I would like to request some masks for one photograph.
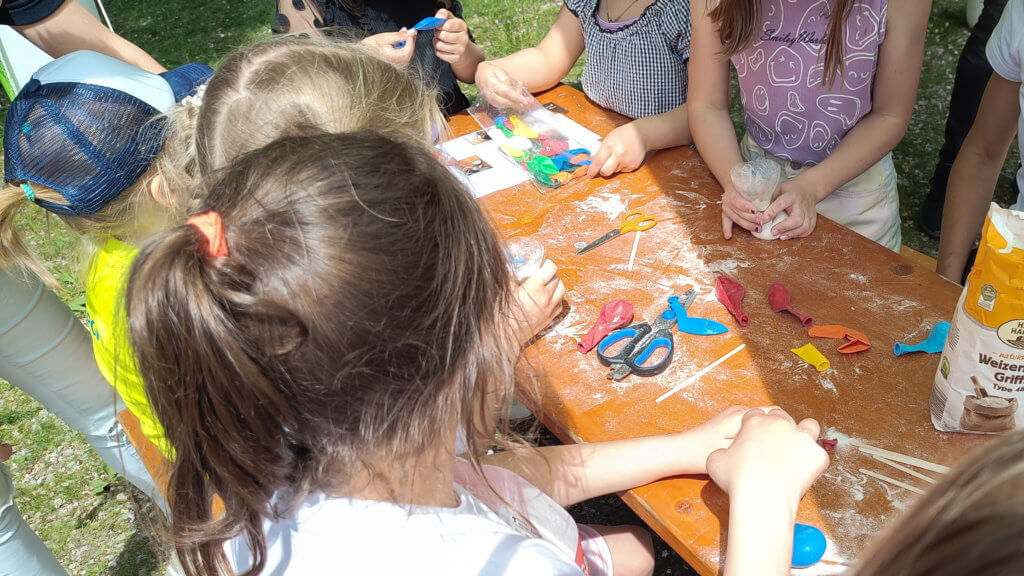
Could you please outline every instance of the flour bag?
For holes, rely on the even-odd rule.
[[[948,336],[934,381],[931,402],[931,417],[937,430],[977,433],[1000,433],[1024,426],[1024,289],[1024,214],[992,204],[985,222],[977,258],[957,305]]]

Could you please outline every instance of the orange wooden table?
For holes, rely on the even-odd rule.
[[[985,438],[937,433],[929,421],[929,397],[939,355],[893,356],[894,340],[918,342],[936,322],[951,318],[959,288],[877,244],[822,217],[811,237],[795,241],[759,241],[740,229],[731,242],[721,237],[720,187],[695,150],[680,148],[657,153],[637,172],[539,193],[530,183],[496,193],[480,200],[506,236],[527,235],[541,240],[567,286],[568,313],[530,349],[543,392],[540,420],[565,442],[593,442],[674,432],[697,425],[730,405],[780,405],[797,418],[815,417],[829,436],[851,437],[882,447],[949,466]],[[923,484],[846,446],[832,453],[832,464],[800,505],[799,521],[822,528],[831,545],[823,563],[794,573],[835,573],[853,561],[872,537],[911,505],[916,495],[858,473],[861,467],[918,485]],[[633,302],[638,316],[651,321],[666,307],[667,296],[680,295],[692,287],[699,291],[692,313],[725,323],[731,330],[722,336],[699,337],[676,333],[674,362],[664,374],[649,378],[631,376],[619,382],[608,381],[594,353],[579,355],[575,340],[590,328],[604,302],[623,297]],[[705,476],[666,479],[622,494],[624,501],[702,575],[718,574],[724,553],[728,499]],[[864,332],[874,344],[870,351],[852,355],[838,355],[839,340],[813,339],[815,346],[831,360],[831,368],[820,373],[789,351],[812,340],[792,315],[772,313],[765,294],[773,281],[787,285],[796,309],[815,318],[815,324],[841,324]],[[575,122],[603,135],[626,119],[593,105],[579,91],[562,86],[539,96],[540,102],[557,102]],[[590,241],[616,226],[624,207],[643,210],[660,218],[656,227],[642,235],[632,271],[627,269],[634,236],[617,239],[579,257],[573,243]],[[744,307],[752,323],[742,329],[714,296],[714,279],[719,274],[729,275],[746,286]],[[655,399],[742,343],[745,349],[688,387],[658,404]],[[465,134],[479,127],[465,114],[451,118],[455,134]]]

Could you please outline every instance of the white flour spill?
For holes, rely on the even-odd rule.
[[[609,220],[614,220],[620,215],[627,211],[628,203],[622,200],[621,195],[612,193],[603,192],[592,195],[582,202],[576,202],[577,209],[580,211],[591,212],[600,212],[606,215]]]
[[[740,261],[733,259],[726,259],[713,262],[708,266],[709,270],[719,275],[734,276],[737,272],[739,268],[753,267],[751,263],[744,261]]]
[[[558,347],[562,347],[568,344],[575,345],[574,338],[581,335],[585,334],[589,329],[584,319],[581,318],[576,308],[570,305],[569,311],[560,321],[549,328],[543,337],[553,346]]]
[[[821,386],[826,390],[833,392],[837,397],[839,394],[834,382],[832,381],[831,377],[834,370],[830,369],[819,373],[818,375]]]

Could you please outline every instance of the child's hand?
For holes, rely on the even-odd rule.
[[[534,336],[548,325],[562,310],[562,301],[566,288],[557,274],[557,266],[550,260],[546,260],[538,272],[524,281],[518,288],[516,296],[518,309],[514,311],[514,320],[516,324],[516,334],[521,344],[529,342]]]
[[[403,28],[396,32],[389,32],[373,35],[363,39],[360,43],[376,50],[384,58],[400,68],[408,66],[415,50],[416,30]],[[405,44],[400,48],[395,48],[395,44],[404,40]]]
[[[480,94],[492,105],[499,108],[511,108],[516,109],[529,103],[528,93],[523,83],[513,79],[503,68],[488,62],[482,62],[477,69],[475,77],[475,83],[479,88]]]
[[[687,474],[703,474],[707,472],[706,467],[708,458],[712,453],[730,446],[740,430],[743,417],[746,413],[752,410],[763,414],[776,407],[768,407],[750,408],[746,406],[735,405],[728,408],[700,425],[679,434],[680,439],[685,441],[683,448],[685,463],[680,467]]]
[[[796,177],[781,183],[776,193],[776,198],[762,215],[762,222],[768,223],[780,212],[784,210],[790,215],[773,228],[772,234],[782,240],[809,236],[816,226],[816,207],[818,199],[813,189]]]
[[[821,427],[814,419],[804,419],[798,426],[787,413],[779,408],[772,408],[766,412],[758,409],[750,410],[743,414],[741,428],[729,448],[715,451],[707,458],[707,471],[716,484],[733,497],[737,491],[754,490],[768,498],[783,498],[794,509],[814,481],[827,467],[829,460],[827,454],[816,442]]]
[[[595,177],[599,175],[607,177],[619,172],[630,172],[636,170],[643,162],[648,151],[641,132],[634,121],[614,129],[605,137],[600,148],[592,158],[586,174],[590,177]]]
[[[746,230],[760,232],[761,223],[757,220],[758,212],[755,206],[738,192],[731,182],[723,183],[722,212],[723,235],[725,239],[732,239],[733,224],[738,225]]]
[[[458,18],[452,13],[445,9],[441,9],[434,16],[438,18],[445,18],[446,22],[434,30],[433,47],[438,58],[455,66],[459,64],[467,52],[468,47],[472,44],[469,35],[468,26],[464,20]]]

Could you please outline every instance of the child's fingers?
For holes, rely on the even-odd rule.
[[[809,435],[812,439],[816,440],[819,438],[821,430],[820,425],[814,418],[806,418],[796,425],[799,429]]]
[[[468,43],[469,39],[466,30],[462,30],[461,32],[450,32],[439,29],[435,31],[434,38],[444,44],[457,45],[464,45]]]
[[[723,236],[727,240],[732,238],[732,234],[733,222],[726,214],[723,208],[722,218],[722,222]]]
[[[591,163],[588,167],[587,172],[588,177],[595,177],[602,172],[601,171],[605,163],[611,154],[609,147],[602,145],[594,156],[591,157]]]
[[[616,153],[612,153],[601,167],[599,172],[601,176],[608,177],[612,176],[619,170],[621,162],[620,161],[620,155]]]
[[[737,213],[732,207],[725,203],[723,203],[723,214],[729,218],[733,223],[749,231],[759,231],[760,226],[754,222],[743,218],[743,213]]]
[[[764,221],[766,223],[774,219],[781,211],[788,210],[792,206],[793,200],[792,195],[783,195],[776,198],[763,213]]]
[[[793,213],[772,228],[772,234],[781,238],[786,237],[785,239],[792,237],[804,226],[805,222],[803,217],[798,213]]]
[[[439,33],[446,34],[450,36],[459,35],[467,36],[468,26],[464,20],[451,16],[439,27],[435,29],[435,34]]]
[[[456,17],[448,10],[443,8],[437,11],[434,16],[437,18],[451,19]]]
[[[537,271],[523,282],[523,287],[532,292],[538,290],[542,287],[557,279],[557,266],[548,258]]]

